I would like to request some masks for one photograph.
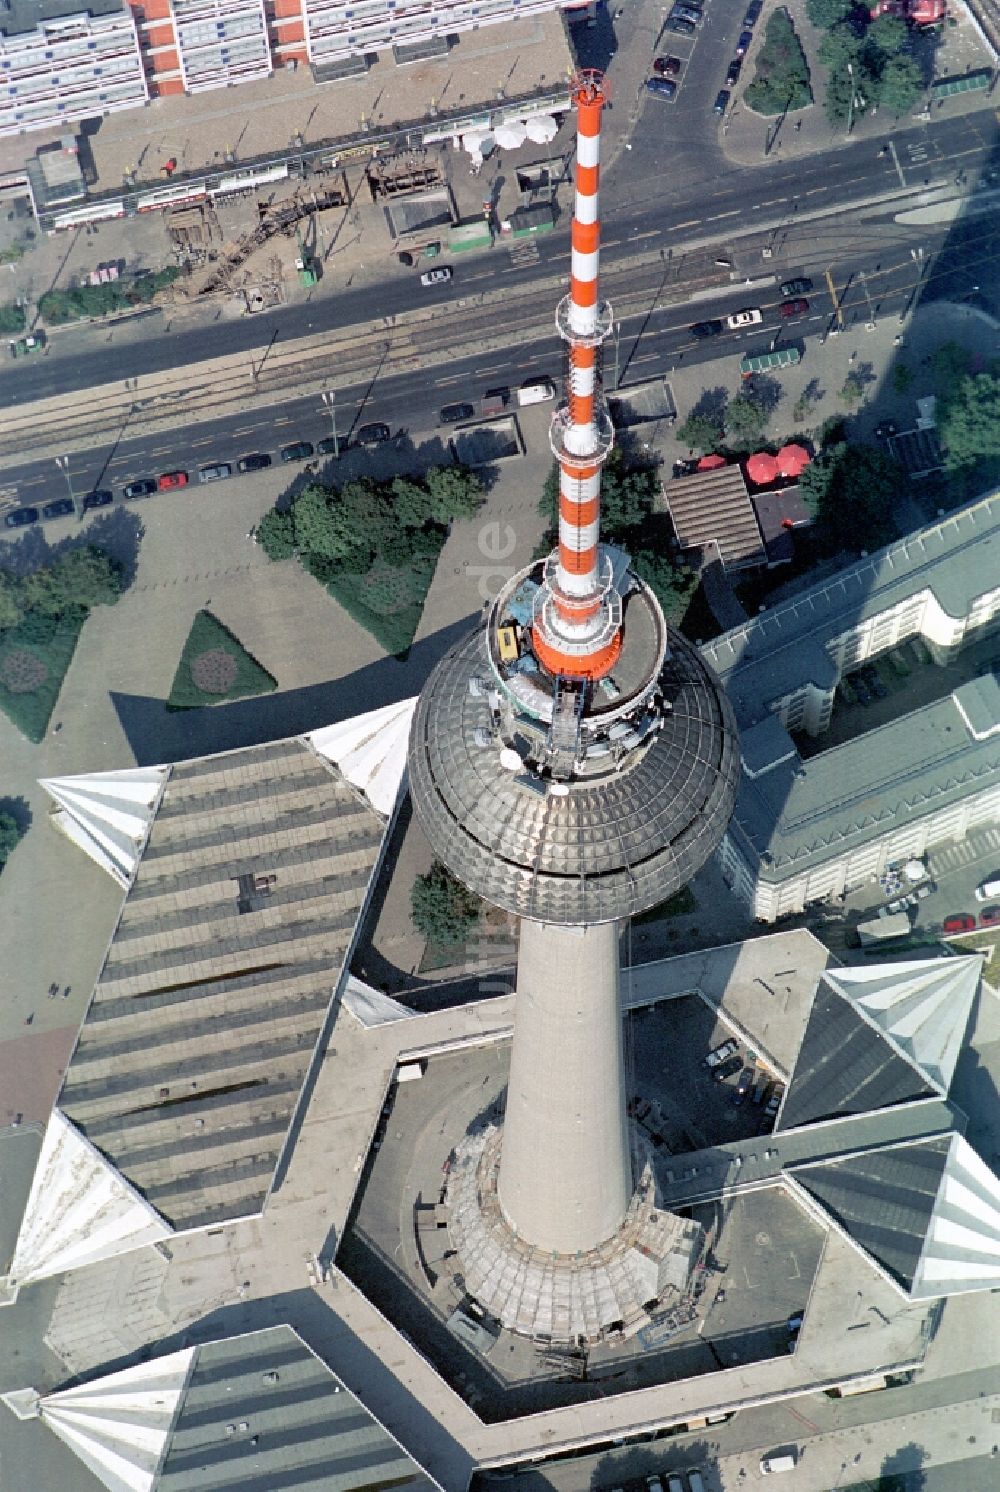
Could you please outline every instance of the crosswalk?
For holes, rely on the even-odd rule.
[[[937,879],[982,860],[1000,855],[1000,825],[993,825],[975,831],[958,843],[947,844],[928,852],[928,863],[931,875]]]

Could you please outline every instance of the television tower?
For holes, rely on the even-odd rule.
[[[552,418],[550,442],[560,470],[558,550],[514,576],[499,592],[486,623],[438,663],[417,703],[409,749],[410,788],[417,815],[437,855],[476,894],[521,917],[514,1033],[504,1123],[481,1129],[461,1146],[448,1184],[449,1228],[469,1292],[511,1329],[572,1342],[639,1319],[643,1306],[679,1279],[678,1261],[698,1228],[658,1211],[648,1166],[636,1188],[637,1139],[629,1133],[623,1058],[619,940],[623,920],[665,900],[691,878],[719,844],[732,813],[739,773],[737,733],[728,702],[697,650],[668,626],[655,596],[633,571],[627,553],[599,542],[600,474],[615,437],[601,388],[600,349],[612,326],[611,307],[599,297],[600,114],[608,96],[602,75],[579,72],[572,86],[578,121],[570,292],[556,310],[556,328],[568,347],[567,399]]]

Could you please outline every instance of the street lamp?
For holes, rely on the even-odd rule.
[[[66,485],[69,498],[73,505],[74,512],[78,517],[82,517],[82,509],[78,502],[74,492],[69,467],[70,457],[65,455],[55,457],[55,462],[62,472]]]
[[[619,384],[619,356],[621,323],[619,321],[614,323],[614,347],[615,357],[614,364],[613,391],[617,391]]]
[[[848,114],[847,135],[851,133],[853,125],[853,117],[855,98],[854,76],[852,63],[849,60],[846,65],[850,81],[849,116]]]
[[[322,392],[322,401],[329,411],[332,427],[332,435],[335,459],[339,459],[339,438],[337,426],[336,405],[336,393],[332,390]]]
[[[864,270],[859,270],[859,274],[864,291],[867,303],[869,315],[866,330],[874,330],[876,327],[876,313],[873,307],[872,301],[868,286],[867,278]]]

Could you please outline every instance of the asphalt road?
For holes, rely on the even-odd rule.
[[[758,222],[780,222],[786,232],[802,217],[850,207],[874,197],[954,182],[961,170],[969,187],[992,157],[995,133],[992,114],[972,114],[900,131],[893,136],[895,154],[880,155],[868,145],[845,145],[818,156],[792,161],[773,160],[750,169],[728,163],[714,145],[700,139],[693,153],[690,123],[682,113],[650,115],[651,97],[635,129],[628,167],[610,172],[602,196],[602,265],[606,273],[659,246],[672,258],[707,240],[725,245],[729,236]],[[564,216],[553,235],[537,240],[538,260],[521,268],[500,251],[459,266],[450,285],[423,289],[414,274],[387,257],[384,279],[248,318],[167,331],[162,314],[154,310],[145,321],[123,326],[109,346],[104,329],[73,328],[54,335],[47,355],[0,369],[0,398],[12,404],[267,346],[276,331],[287,340],[406,311],[500,289],[517,297],[535,281],[566,272],[569,218]],[[655,184],[669,174],[669,198],[658,195]],[[458,342],[465,327],[464,314],[455,330]]]

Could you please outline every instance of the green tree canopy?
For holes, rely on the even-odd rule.
[[[288,558],[295,554],[296,546],[294,517],[290,509],[283,510],[271,509],[262,518],[256,526],[257,541],[270,560],[276,561]]]
[[[15,818],[5,811],[0,811],[0,870],[4,866],[21,838],[21,831]]]
[[[435,860],[429,872],[416,878],[411,891],[411,919],[418,932],[430,942],[442,947],[456,947],[471,935],[479,920],[482,904],[440,861]]]
[[[117,601],[123,586],[122,570],[118,562],[103,550],[91,545],[65,551],[50,564],[42,567],[23,578],[20,584],[20,598],[24,609],[39,611],[50,616],[59,616],[74,607],[88,610],[97,605],[111,605]]]
[[[20,587],[17,579],[6,571],[0,571],[0,630],[16,626],[23,613],[23,607]]]
[[[904,484],[904,471],[897,462],[875,447],[838,443],[825,448],[803,473],[799,480],[800,493],[816,517],[818,539],[830,550],[872,551],[891,541],[896,533],[894,511]]]
[[[745,99],[748,106],[759,113],[771,115],[808,106],[812,101],[808,65],[801,45],[787,11],[778,9],[773,11],[767,22],[764,41],[755,58],[755,77],[745,90]]]
[[[724,417],[726,440],[733,448],[739,450],[748,450],[758,443],[767,424],[768,413],[761,403],[746,395],[738,395],[726,405]]]
[[[430,498],[430,516],[436,523],[445,524],[454,519],[470,517],[477,511],[483,496],[483,487],[480,478],[469,468],[457,466],[430,468],[423,478]]]
[[[813,25],[821,29],[828,30],[843,23],[854,9],[854,0],[807,0],[806,12]]]
[[[938,413],[938,427],[948,469],[952,471],[971,470],[984,461],[1000,456],[1000,377],[989,372],[973,376],[967,376],[959,381],[950,396],[946,397]]]
[[[872,45],[888,58],[902,51],[908,45],[909,31],[906,23],[901,17],[890,15],[882,15],[873,20],[865,32],[865,46]]]
[[[638,576],[650,587],[660,604],[668,621],[678,625],[687,610],[698,581],[696,573],[689,569],[677,567],[667,555],[644,547],[633,556],[633,568]]]
[[[899,116],[909,111],[924,89],[923,75],[917,61],[909,56],[896,56],[888,59],[881,73],[877,93],[878,102]]]
[[[722,442],[723,432],[721,419],[708,414],[691,412],[676,430],[676,437],[688,449],[706,454],[715,451]]]

